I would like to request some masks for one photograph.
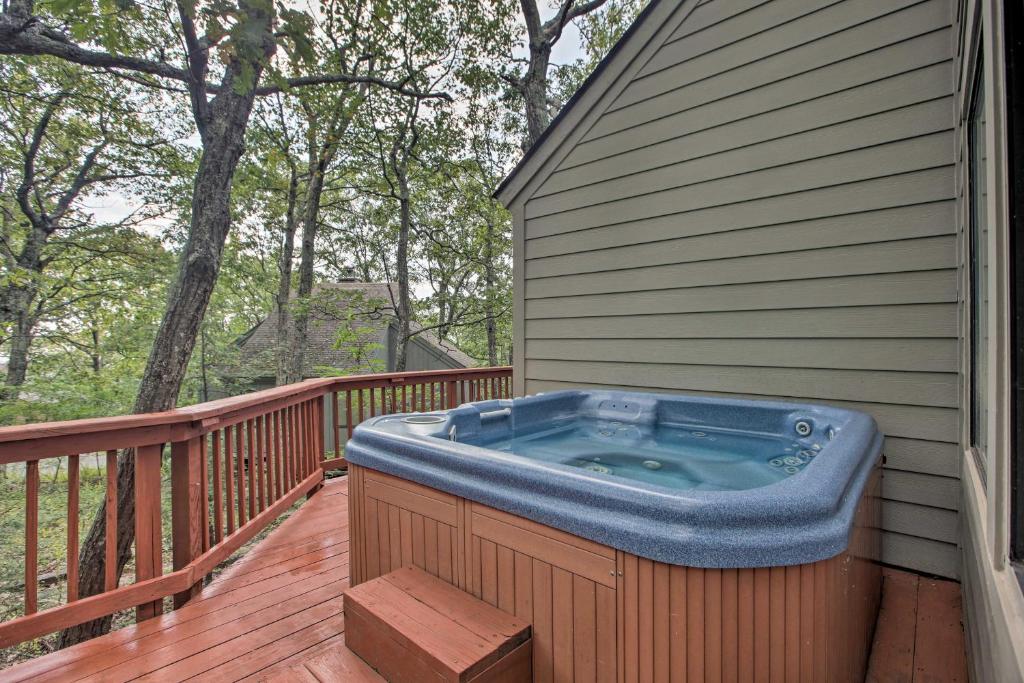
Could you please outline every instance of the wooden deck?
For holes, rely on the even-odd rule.
[[[181,609],[1,672],[0,681],[205,681],[376,681],[381,679],[344,646],[341,596],[348,583],[348,531],[346,481],[334,479],[260,544]],[[888,683],[958,682],[967,680],[960,615],[959,584],[922,578],[909,573],[886,570],[883,601],[867,680]]]

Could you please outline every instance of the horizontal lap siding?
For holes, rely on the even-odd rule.
[[[599,117],[583,119],[584,135],[530,195],[524,206],[523,285],[524,360],[522,370],[528,392],[582,386],[819,401],[868,411],[887,434],[882,521],[886,561],[951,577],[957,574],[958,489],[957,258],[954,211],[951,11],[947,0],[876,2],[868,0],[712,0],[695,8]]]

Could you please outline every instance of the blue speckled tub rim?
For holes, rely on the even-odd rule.
[[[471,445],[381,430],[376,425],[401,418],[400,414],[374,417],[357,427],[345,451],[351,463],[402,477],[651,559],[693,566],[716,567],[749,567],[812,562],[834,556],[846,548],[857,504],[881,450],[882,437],[871,418],[863,413],[816,404],[695,397],[677,394],[569,390],[542,395],[547,399],[561,395],[633,396],[716,405],[770,408],[827,414],[839,427],[837,435],[803,471],[777,483],[744,491],[682,491],[534,460]],[[489,410],[497,406],[540,397],[523,398],[461,405]]]

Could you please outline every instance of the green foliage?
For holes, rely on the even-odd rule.
[[[571,63],[555,67],[553,81],[554,95],[557,101],[566,102],[573,95],[609,52],[647,4],[647,0],[611,0],[599,11],[589,13],[577,19],[576,24],[582,39],[582,55]]]
[[[442,344],[459,348],[482,364],[508,362],[511,352],[511,219],[492,194],[518,155],[522,117],[502,80],[521,35],[515,3],[382,0],[367,2],[323,1],[314,18],[294,7],[261,0],[244,5],[252,12],[271,12],[278,56],[267,58],[263,83],[281,85],[284,93],[258,99],[232,190],[232,224],[217,282],[179,398],[181,405],[247,390],[257,378],[254,359],[240,357],[239,340],[274,311],[284,226],[301,215],[313,168],[325,173],[315,248],[315,279],[329,281],[354,272],[364,280],[394,281],[398,226],[394,153],[402,154],[411,211],[410,286],[414,300],[415,334],[430,335]],[[9,125],[0,134],[0,204],[8,253],[16,253],[29,234],[14,191],[31,132],[48,104],[61,97],[54,123],[40,150],[38,163],[53,190],[39,196],[39,208],[50,212],[83,156],[106,138],[102,164],[108,178],[93,183],[72,208],[67,227],[45,246],[45,270],[30,273],[8,257],[0,266],[0,291],[32,288],[41,302],[26,382],[17,396],[0,404],[0,424],[118,414],[129,410],[157,328],[178,257],[187,239],[199,150],[186,98],[179,92],[148,87],[151,77],[128,80],[43,57],[0,58],[0,113]],[[122,0],[57,0],[38,7],[44,17],[63,21],[70,33],[116,54],[162,60],[179,45],[177,9]],[[235,2],[190,0],[181,7],[211,47],[210,74],[242,50],[262,50],[254,25]],[[601,10],[577,19],[585,56],[555,73],[556,96],[566,97],[605,54],[642,6],[638,0],[613,0]],[[349,308],[333,345],[349,351],[361,372],[385,371],[380,341],[369,340],[371,323]],[[452,100],[418,99],[393,90],[346,81],[291,89],[287,79],[314,73],[372,74],[423,91],[447,91]],[[129,201],[137,213],[113,219],[93,207]],[[252,74],[241,73],[233,87],[251,88]],[[0,344],[9,344],[10,323],[0,323]],[[374,315],[389,315],[389,301],[373,304]],[[324,304],[296,301],[296,311]],[[320,367],[319,374],[338,374],[339,368]]]

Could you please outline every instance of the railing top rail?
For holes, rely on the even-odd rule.
[[[287,385],[161,412],[30,424],[0,427],[0,443],[21,442],[108,432],[122,432],[167,427],[182,426],[186,427],[192,423],[215,420],[249,408],[306,394],[327,393],[332,391],[357,388],[361,385],[376,385],[382,381],[394,384],[413,383],[417,381],[438,381],[479,378],[506,374],[512,371],[510,366],[382,373],[311,379]]]

